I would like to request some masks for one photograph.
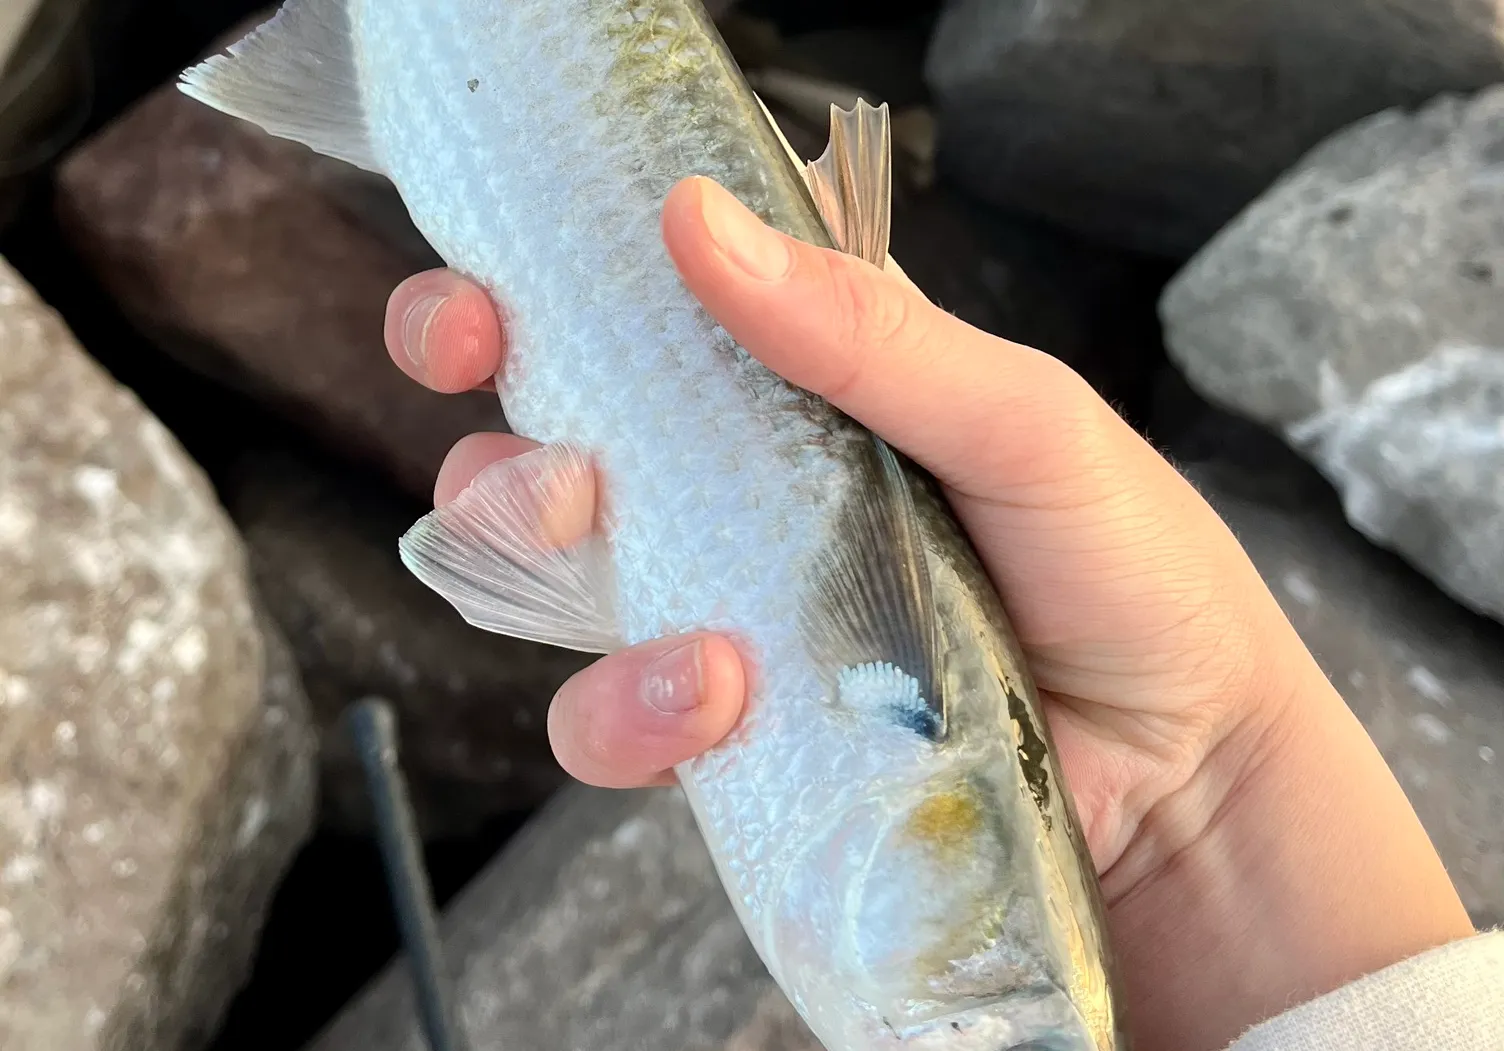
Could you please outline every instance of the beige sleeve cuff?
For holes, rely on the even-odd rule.
[[[1227,1051],[1504,1051],[1504,929],[1443,946],[1375,973],[1267,1021],[1244,1034]]]

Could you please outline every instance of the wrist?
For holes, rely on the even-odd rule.
[[[1153,838],[1175,827],[1198,829],[1114,897],[1109,873],[1112,924],[1117,941],[1156,947],[1154,968],[1124,968],[1133,1024],[1143,1047],[1222,1048],[1250,1025],[1420,952],[1474,933],[1456,892],[1407,799],[1367,734],[1313,662],[1287,703],[1268,704],[1228,734],[1185,788],[1142,831],[1150,846],[1134,853],[1154,857]]]

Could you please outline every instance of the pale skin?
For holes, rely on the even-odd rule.
[[[1410,804],[1367,735],[1320,670],[1229,530],[1197,492],[1074,373],[1047,355],[978,331],[931,304],[903,277],[772,232],[712,181],[691,178],[674,189],[662,212],[664,241],[687,287],[748,351],[787,380],[826,398],[920,463],[940,480],[1006,603],[1037,680],[1107,900],[1131,1033],[1141,1051],[1215,1051],[1264,1018],[1410,956],[1475,932]],[[671,782],[671,767],[711,747],[735,724],[744,703],[745,671],[736,647],[716,634],[694,634],[652,642],[605,657],[563,685],[550,708],[549,734],[559,762],[579,780],[608,788]],[[385,338],[394,361],[413,379],[443,393],[489,386],[505,354],[505,332],[487,293],[442,269],[410,278],[390,298]],[[458,443],[439,472],[434,501],[451,501],[486,465],[537,447],[521,436],[477,433]]]

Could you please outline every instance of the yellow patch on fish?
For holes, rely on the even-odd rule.
[[[909,817],[906,828],[911,837],[934,848],[939,853],[952,856],[960,854],[973,840],[982,827],[982,816],[979,804],[973,793],[963,790],[952,790],[931,795],[916,807]]]
[[[983,954],[1001,933],[1006,912],[1006,897],[999,894],[1000,856],[989,835],[982,797],[971,784],[953,784],[927,795],[910,813],[903,829],[909,841],[927,852],[934,876],[948,879],[946,914],[934,917],[928,930],[912,946],[911,975],[925,992],[918,997],[992,995],[998,977],[989,971],[980,978],[980,988],[972,989],[978,980],[963,973],[965,964]]]

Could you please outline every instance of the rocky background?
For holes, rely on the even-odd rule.
[[[493,396],[430,396],[399,375],[379,345],[384,299],[400,279],[437,262],[386,183],[212,113],[171,89],[174,72],[262,12],[262,0],[12,0],[0,6],[0,1046],[17,1051],[354,1051],[420,1048],[356,765],[336,723],[347,704],[375,695],[394,703],[467,1023],[480,1045],[774,1051],[814,1046],[745,943],[676,792],[606,793],[569,786],[549,756],[543,721],[549,697],[580,657],[469,631],[396,561],[395,537],[422,513],[442,454],[465,432],[504,425]],[[1235,529],[1297,627],[1395,768],[1480,925],[1504,922],[1504,131],[1504,2],[1500,0],[803,0],[715,4],[731,46],[802,152],[822,151],[828,102],[857,93],[892,104],[898,145],[893,254],[932,298],[975,325],[1061,356],[1175,460]]]

